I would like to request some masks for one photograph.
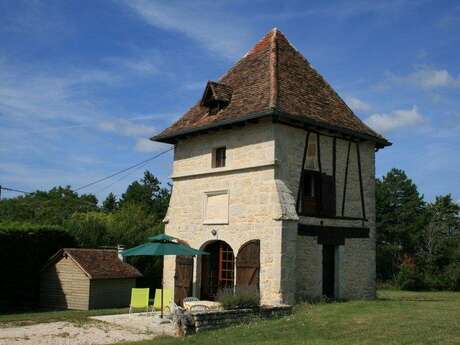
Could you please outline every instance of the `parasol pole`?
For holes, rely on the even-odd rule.
[[[163,288],[164,284],[162,280],[161,295],[161,311],[160,318],[163,318]]]

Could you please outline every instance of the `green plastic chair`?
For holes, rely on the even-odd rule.
[[[168,312],[172,311],[170,307],[173,302],[173,294],[171,289],[163,289],[163,311],[167,310]],[[157,311],[161,310],[161,289],[156,289],[155,291],[155,295],[154,302],[152,310],[157,310]]]
[[[149,288],[132,288],[131,295],[131,300],[129,310],[129,314],[135,310],[136,309],[145,309],[146,312],[150,311],[149,310]]]

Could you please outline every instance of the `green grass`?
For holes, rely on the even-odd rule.
[[[68,321],[78,323],[83,323],[89,321],[88,317],[92,316],[128,313],[128,308],[119,308],[117,309],[104,309],[84,311],[76,310],[43,311],[38,311],[18,313],[0,314],[0,327],[5,327],[35,324],[59,321]]]
[[[185,338],[160,338],[149,341],[124,344],[149,345],[176,345],[239,344],[275,345],[306,344],[310,345],[381,344],[389,345],[396,344],[460,344],[460,293],[442,292],[405,292],[390,290],[383,290],[379,292],[379,298],[374,301],[353,301],[340,303],[306,304],[297,306],[293,315],[282,319],[258,322],[220,330],[203,333]]]

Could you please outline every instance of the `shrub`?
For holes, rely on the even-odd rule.
[[[18,306],[27,307],[33,306],[38,300],[38,292],[39,272],[50,257],[60,249],[64,247],[74,247],[76,244],[74,238],[60,226],[11,223],[0,223],[0,269],[2,273],[0,288],[0,306],[9,308]]]
[[[460,291],[460,263],[456,262],[455,262],[448,265],[442,275],[445,284],[445,288],[454,291]]]
[[[413,260],[411,257],[406,256],[404,259],[402,264],[398,273],[395,277],[395,281],[397,285],[403,290],[413,290],[415,291],[424,289],[426,286],[423,275],[417,271],[417,269]]]
[[[260,302],[260,297],[258,291],[254,289],[246,288],[227,288],[219,291],[217,295],[217,301],[221,303],[224,309],[234,309],[257,308]]]

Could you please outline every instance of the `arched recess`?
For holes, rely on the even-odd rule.
[[[260,273],[260,240],[252,240],[242,245],[238,252],[236,263],[236,286],[239,288],[249,288],[254,290],[259,291]]]
[[[219,290],[234,287],[234,268],[235,262],[233,250],[226,242],[220,240],[207,243],[202,249],[210,254],[201,256],[201,299],[210,300],[214,300]]]

